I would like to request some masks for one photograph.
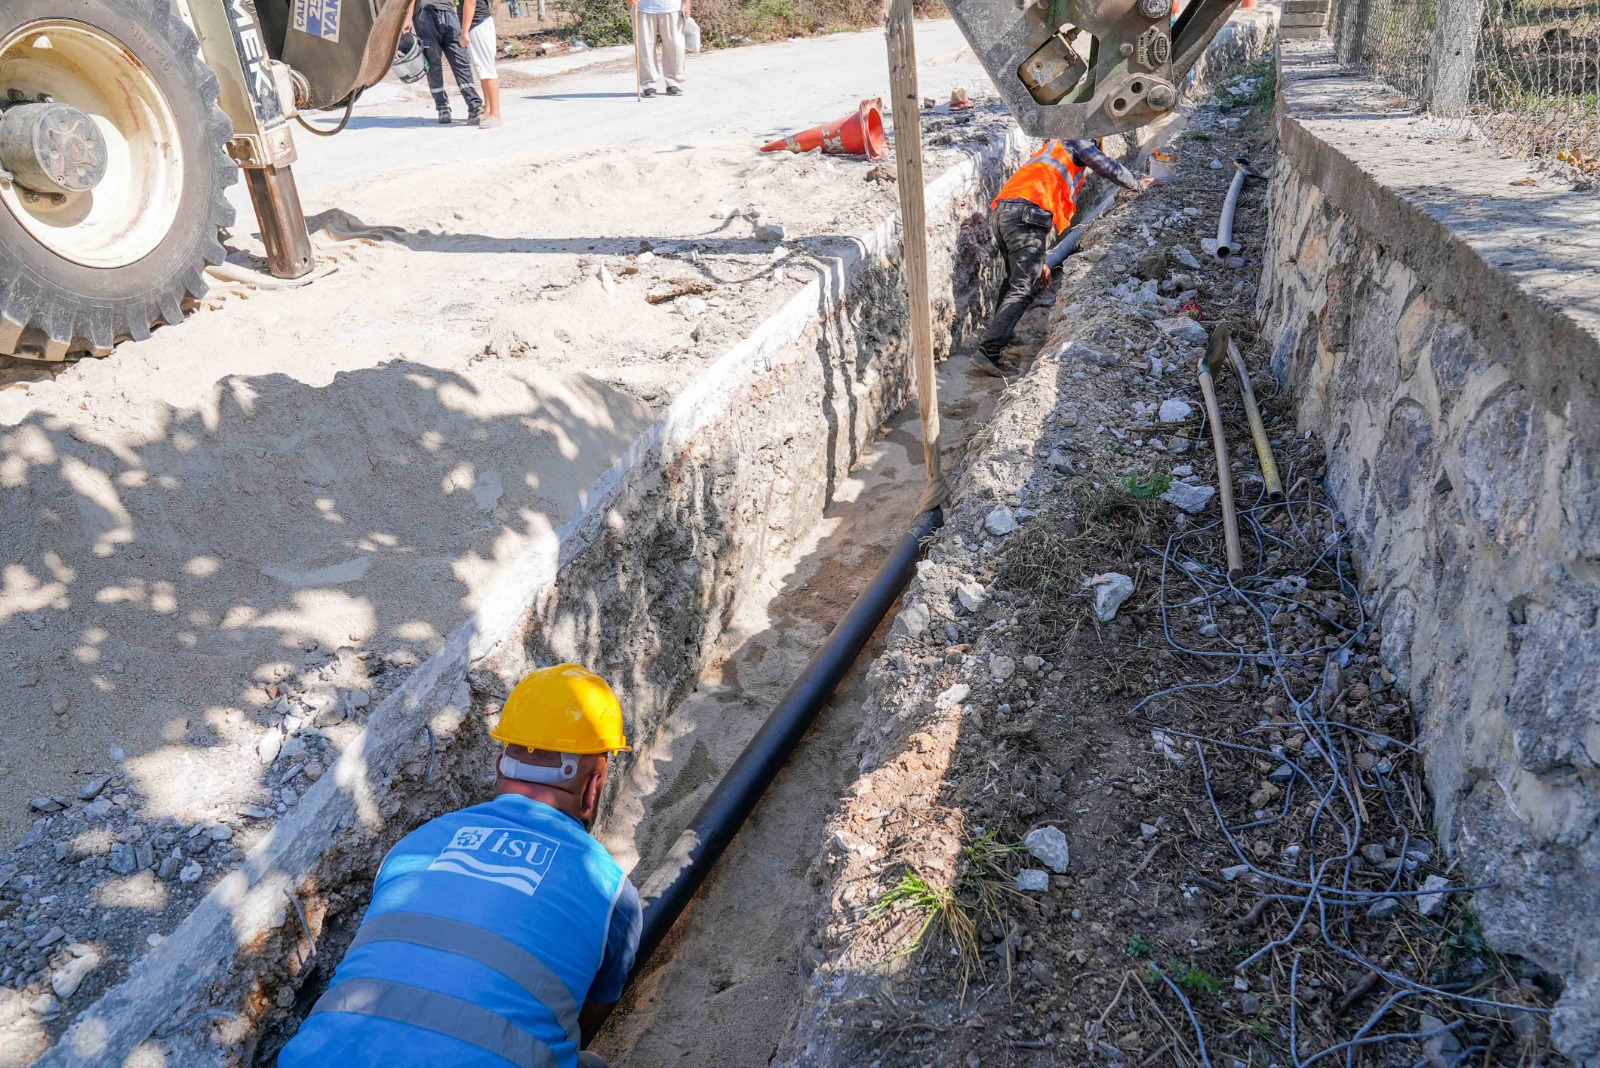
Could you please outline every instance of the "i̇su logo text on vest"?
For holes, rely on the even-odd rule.
[[[449,872],[493,882],[532,896],[549,870],[560,847],[559,842],[531,831],[478,827],[464,827],[457,830],[452,839],[429,866],[429,870]]]

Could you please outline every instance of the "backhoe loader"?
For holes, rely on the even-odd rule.
[[[243,172],[273,275],[300,278],[313,269],[313,252],[292,171],[297,156],[291,124],[302,112],[352,109],[357,96],[388,73],[411,0],[0,0],[0,354],[50,360],[109,353],[120,340],[147,338],[154,327],[180,323],[187,304],[205,293],[204,269],[224,259],[219,232],[235,222],[225,191]],[[1179,18],[1171,18],[1171,0],[945,0],[956,21],[1024,131],[1039,137],[1090,137],[1136,129],[1174,109],[1184,76],[1239,0],[1191,0]]]

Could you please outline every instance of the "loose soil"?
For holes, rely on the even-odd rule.
[[[0,390],[0,475],[13,559],[0,577],[0,628],[11,654],[0,683],[7,728],[0,769],[0,977],[0,1064],[22,1063],[191,909],[330,765],[377,704],[474,609],[510,562],[551,539],[591,484],[686,384],[897,204],[868,161],[754,152],[744,144],[690,149],[601,150],[415,170],[310,198],[320,251],[316,283],[289,290],[262,275],[259,248],[244,241],[215,292],[187,323],[100,361],[0,370],[16,388]],[[929,154],[933,174],[1006,120],[995,107],[960,125],[929,120],[951,142]],[[93,952],[80,983],[54,988],[56,975]],[[463,182],[495,196],[462,197]]]

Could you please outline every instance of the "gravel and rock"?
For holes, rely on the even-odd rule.
[[[869,674],[868,725],[857,738],[860,773],[833,824],[855,847],[824,849],[811,872],[827,898],[803,944],[811,994],[776,1062],[800,1065],[957,1066],[1086,1064],[1199,1065],[1194,1026],[1204,1029],[1211,1065],[1287,1065],[1350,1038],[1407,982],[1464,988],[1512,1007],[1480,1012],[1434,997],[1379,1014],[1375,1065],[1410,1065],[1442,1051],[1411,1037],[1423,1007],[1488,1065],[1545,1064],[1544,977],[1486,950],[1461,885],[1432,846],[1408,699],[1378,654],[1381,639],[1348,572],[1314,562],[1346,537],[1320,489],[1322,445],[1294,432],[1286,400],[1268,386],[1253,312],[1255,268],[1195,257],[1224,194],[1229,175],[1206,160],[1247,154],[1260,167],[1272,156],[1261,112],[1203,106],[1176,147],[1178,179],[1123,205],[1092,227],[1048,314],[1046,336],[1025,335],[1011,358],[1037,357],[969,452],[950,507],[903,604],[931,622],[915,632],[899,628]],[[1251,520],[1251,600],[1196,597],[1200,575],[1224,568],[1216,484],[1228,476],[1243,507],[1266,498],[1234,389],[1223,400],[1233,468],[1219,474],[1202,420],[1177,420],[1174,387],[1192,374],[1210,331],[1226,323],[1254,368],[1279,462],[1303,507],[1297,536],[1282,511]],[[1270,896],[1330,862],[1331,824],[1307,789],[1322,753],[1277,688],[1319,684],[1345,734],[1336,765],[1362,781],[1363,829],[1339,860],[1361,907],[1317,912]],[[1247,186],[1235,233],[1249,257],[1260,247],[1262,191]],[[1161,292],[1165,265],[1192,272],[1171,298]],[[914,903],[891,892],[913,876],[932,891]],[[1195,745],[1195,737],[1245,739],[1259,751]],[[1279,643],[1276,654],[1254,644],[1264,625]],[[1333,951],[1351,945],[1383,975]],[[1114,584],[1123,599],[1114,608],[1097,597]],[[1021,666],[1003,679],[992,668],[1002,659]],[[1180,538],[1189,548],[1181,562],[1167,547]]]

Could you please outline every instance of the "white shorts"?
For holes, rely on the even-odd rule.
[[[481,80],[497,79],[496,56],[496,47],[497,39],[494,19],[489,17],[468,32],[469,50],[475,74]]]

